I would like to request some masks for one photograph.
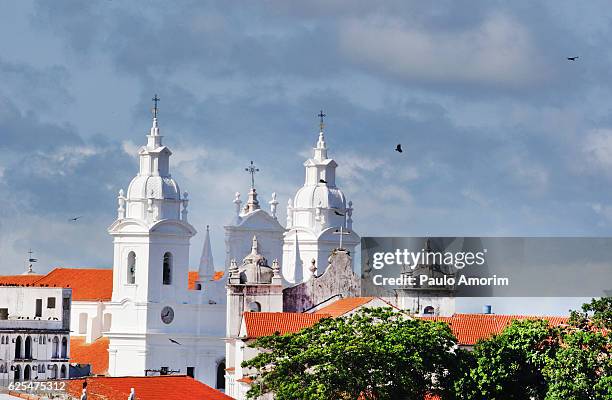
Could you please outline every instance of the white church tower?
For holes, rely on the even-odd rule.
[[[329,157],[324,135],[323,111],[321,111],[319,137],[316,146],[313,150],[313,157],[304,162],[305,172],[305,183],[296,193],[293,201],[289,200],[287,208],[287,231],[284,236],[282,271],[284,279],[291,283],[299,283],[308,279],[313,272],[312,263],[314,259],[315,265],[314,271],[322,271],[328,264],[328,259],[332,251],[337,248],[343,248],[353,254],[355,248],[360,242],[360,237],[352,230],[352,201],[347,202],[345,195],[336,185],[336,168],[338,164]]]
[[[250,253],[252,246],[252,238],[257,235],[258,243],[258,249],[265,258],[270,260],[281,259],[282,255],[284,227],[277,221],[277,208],[279,203],[277,199],[276,193],[272,193],[272,198],[269,202],[270,209],[269,213],[261,207],[255,185],[255,173],[259,171],[251,160],[250,165],[245,169],[251,176],[251,185],[247,201],[243,208],[240,193],[236,193],[234,198],[235,214],[231,221],[225,227],[225,245],[226,250],[225,269],[229,268],[232,260],[241,260]]]
[[[114,250],[112,299],[108,306],[112,319],[110,331],[105,335],[109,337],[109,375],[114,376],[158,374],[170,371],[191,375],[209,384],[214,384],[216,371],[215,363],[221,362],[223,355],[223,328],[212,320],[223,321],[225,305],[204,301],[202,291],[188,291],[189,253],[190,240],[197,232],[187,219],[188,196],[171,176],[169,166],[170,150],[163,145],[157,120],[159,98],[154,96],[153,123],[145,145],[138,150],[139,172],[132,180],[126,193],[119,191],[117,220],[107,230],[113,238]]]

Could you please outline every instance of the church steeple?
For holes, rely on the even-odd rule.
[[[206,229],[204,243],[202,253],[200,260],[198,271],[198,280],[203,281],[209,281],[213,279],[214,273],[214,266],[213,257],[210,240],[209,226],[207,224]]]
[[[322,109],[318,115],[320,118],[320,122],[319,126],[320,128],[319,133],[319,137],[316,146],[314,150],[314,159],[320,161],[327,160],[327,149],[326,144],[324,138],[324,117],[327,115],[323,113]]]
[[[150,134],[148,136],[147,148],[151,150],[155,149],[162,146],[162,137],[159,132],[158,119],[158,115],[159,109],[157,104],[160,100],[156,93],[152,100],[154,102],[154,106],[152,109],[152,113],[153,119],[152,126],[150,130]]]
[[[244,209],[244,213],[249,213],[254,211],[260,209],[259,202],[257,198],[257,193],[255,187],[255,182],[254,177],[256,172],[259,172],[259,168],[256,168],[253,161],[250,161],[250,165],[245,169],[251,176],[251,188],[249,192],[248,199]]]

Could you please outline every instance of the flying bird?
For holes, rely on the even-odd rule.
[[[323,179],[319,179],[319,182],[322,183],[326,184],[327,182],[327,181]]]
[[[81,218],[83,217],[81,216],[76,216],[78,217],[70,218],[69,221],[71,221],[75,222]]]
[[[567,60],[572,61],[576,61],[579,57],[580,56],[575,56],[573,57],[567,57]]]
[[[175,344],[180,345],[182,344],[177,341],[173,339],[169,338],[169,341]]]
[[[339,216],[345,216],[345,215],[341,213],[336,210],[334,210],[334,213]]]
[[[396,149],[395,147],[395,151],[400,152],[398,153],[402,153],[403,152],[401,144],[397,144]]]

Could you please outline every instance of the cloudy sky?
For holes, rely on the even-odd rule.
[[[208,223],[212,228],[214,254],[219,266],[223,260],[223,225],[232,217],[234,192],[248,190],[249,177],[243,169],[251,159],[261,168],[256,187],[266,202],[275,190],[283,207],[303,181],[302,163],[317,139],[317,112],[322,107],[328,114],[326,136],[331,155],[339,162],[339,183],[354,203],[355,229],[362,235],[612,235],[612,58],[608,47],[612,28],[607,2],[484,2],[360,1],[261,2],[149,1],[0,1],[0,232],[1,273],[20,273],[29,247],[40,260],[36,270],[43,272],[57,266],[111,267],[112,245],[106,230],[116,216],[116,195],[137,171],[135,149],[144,142],[150,123],[151,96],[157,92],[161,98],[160,124],[166,143],[173,151],[172,174],[191,195],[190,220],[201,232]],[[204,235],[193,238],[192,263],[198,258]],[[400,156],[392,150],[399,141],[406,151]],[[577,62],[566,61],[567,56],[581,56]],[[76,224],[67,219],[83,215]]]

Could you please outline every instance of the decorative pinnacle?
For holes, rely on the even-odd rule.
[[[318,113],[317,115],[320,119],[320,132],[322,132],[324,128],[324,117],[326,117],[326,115],[321,108],[319,115]]]
[[[160,99],[156,93],[152,99],[153,103],[154,101],[154,106],[152,109],[153,118],[156,119],[157,119],[159,109],[158,107],[158,103],[160,100]]]

